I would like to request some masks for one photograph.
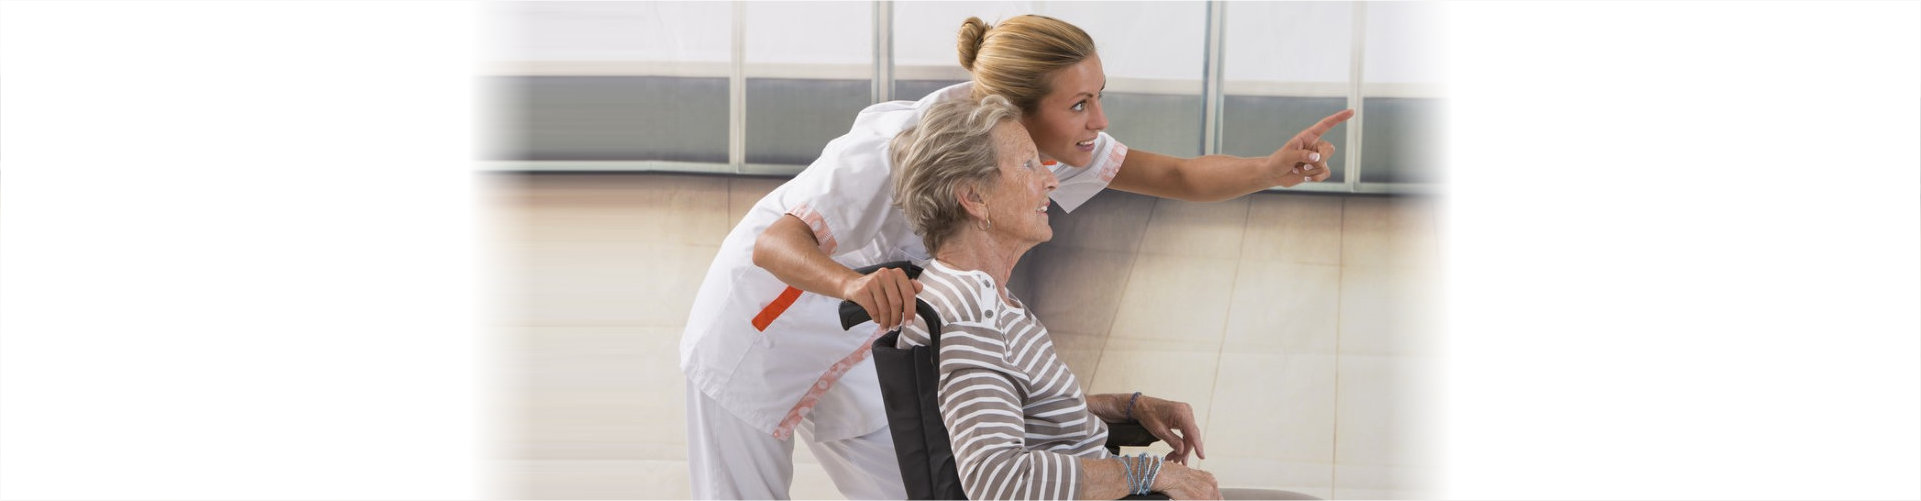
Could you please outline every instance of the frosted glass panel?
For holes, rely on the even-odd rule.
[[[1221,153],[1239,156],[1269,156],[1288,139],[1324,117],[1348,107],[1347,100],[1351,77],[1353,4],[1345,2],[1233,2],[1225,5]],[[1325,183],[1345,183],[1347,172],[1345,154],[1338,154],[1328,162],[1333,174]],[[1321,137],[1343,152],[1348,148],[1346,137],[1348,125],[1342,124]]]
[[[744,4],[745,124],[745,162],[760,164],[806,165],[812,163],[826,143],[846,132],[859,111],[872,103],[874,4],[867,2],[808,2],[748,2]]]
[[[1225,5],[1225,62],[1223,72],[1229,93],[1277,93],[1257,91],[1283,84],[1294,84],[1296,89],[1306,89],[1301,84],[1317,84],[1313,89],[1319,93],[1342,92],[1350,78],[1353,5],[1346,2],[1232,2]]]
[[[1445,103],[1440,97],[1445,68],[1435,44],[1444,39],[1439,32],[1443,13],[1439,5],[1412,3],[1367,3],[1365,83],[1362,87],[1364,109],[1369,118],[1362,131],[1364,166],[1361,177],[1362,182],[1439,183],[1443,166],[1438,163],[1446,156],[1438,149],[1444,144],[1440,131]]]
[[[551,2],[508,2],[495,4],[496,14],[504,19],[496,24],[503,36],[496,37],[497,59],[509,61],[555,62],[700,63],[721,71],[731,59],[731,6],[724,2],[601,2],[555,1]],[[658,63],[646,66],[665,67]]]
[[[1370,83],[1437,85],[1443,82],[1445,73],[1444,63],[1440,58],[1443,53],[1436,44],[1443,40],[1440,31],[1444,12],[1441,5],[1417,3],[1366,3],[1367,14],[1365,80]]]

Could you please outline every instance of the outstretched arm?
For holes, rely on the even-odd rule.
[[[1326,163],[1333,155],[1334,147],[1319,137],[1354,115],[1353,110],[1345,110],[1327,117],[1291,138],[1269,157],[1252,158],[1223,155],[1210,155],[1193,158],[1180,158],[1135,149],[1128,153],[1110,187],[1121,190],[1164,198],[1210,202],[1230,199],[1274,186],[1292,187],[1303,182],[1325,180],[1330,174]]]

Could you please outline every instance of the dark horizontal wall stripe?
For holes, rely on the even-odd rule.
[[[1287,97],[1226,95],[1223,102],[1221,137],[1221,150],[1224,154],[1247,157],[1265,157],[1282,147],[1287,140],[1327,116],[1347,108],[1347,100],[1341,97]],[[1344,122],[1321,137],[1335,146],[1337,153],[1327,164],[1334,174],[1327,182],[1338,183],[1346,181],[1346,165],[1345,158],[1347,126]]]
[[[728,84],[726,79],[634,76],[531,76],[496,78],[507,114],[492,140],[493,158],[509,160],[654,160],[728,163]],[[858,111],[871,103],[868,80],[756,79],[746,81],[746,156],[749,163],[803,165],[813,162],[827,142],[847,131]],[[1408,98],[1366,98],[1363,182],[1438,183],[1441,100]],[[1201,154],[1201,115],[1204,104],[1201,96],[1108,92],[1104,101],[1110,123],[1108,131],[1134,149],[1187,157]],[[1269,155],[1292,135],[1347,105],[1345,98],[1228,95],[1224,97],[1221,136],[1222,154],[1256,157]],[[896,80],[895,99],[915,100],[957,81],[935,80]],[[1323,137],[1342,151],[1347,151],[1345,123]],[[1345,154],[1330,162],[1336,173],[1331,182],[1345,181]]]
[[[814,161],[828,142],[846,133],[851,126],[858,112],[871,104],[872,93],[870,80],[748,79],[746,97],[746,160],[750,163],[807,165]]]
[[[1114,92],[1104,92],[1103,102],[1109,123],[1108,132],[1130,148],[1181,157],[1193,157],[1201,154],[1202,118],[1204,99],[1201,95],[1174,95]]]
[[[896,79],[892,98],[899,100],[916,101],[935,91],[948,86],[963,82],[966,80],[900,80]]]
[[[498,154],[510,160],[656,160],[728,163],[728,79],[628,76],[525,76],[497,78],[500,95],[509,114],[499,126],[512,138]]]

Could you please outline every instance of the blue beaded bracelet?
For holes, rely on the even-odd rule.
[[[1152,491],[1152,486],[1154,481],[1157,477],[1163,463],[1163,457],[1155,456],[1153,463],[1152,468],[1146,475],[1141,488],[1137,494],[1146,494]]]
[[[1136,401],[1141,395],[1142,393],[1137,391],[1133,393],[1126,408],[1124,422],[1133,421],[1132,414],[1132,410]]]
[[[1136,456],[1119,455],[1114,458],[1122,463],[1128,487],[1127,491],[1129,495],[1142,495],[1150,493],[1163,463],[1164,458],[1160,456],[1150,456],[1145,451]]]
[[[1147,453],[1141,453],[1141,479],[1141,484],[1136,484],[1133,487],[1133,495],[1142,495],[1147,492],[1147,486],[1154,486],[1146,483],[1151,481],[1147,476]]]
[[[1152,492],[1152,487],[1160,469],[1163,458],[1158,456],[1151,456],[1144,452],[1134,457],[1135,461],[1132,467],[1128,467],[1129,493],[1133,495],[1143,495]],[[1125,467],[1128,463],[1123,455],[1123,463]]]

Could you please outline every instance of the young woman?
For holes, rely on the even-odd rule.
[[[681,344],[682,368],[688,379],[687,400],[690,471],[694,497],[784,499],[792,479],[792,434],[806,439],[844,496],[856,499],[905,498],[867,345],[872,336],[845,332],[837,325],[837,305],[844,299],[859,303],[882,327],[911,322],[918,285],[896,269],[859,276],[850,267],[895,260],[927,261],[929,252],[892,203],[888,142],[938,102],[1001,95],[1022,111],[1021,123],[1059,185],[1051,200],[1070,212],[1106,187],[1183,201],[1221,201],[1264,189],[1326,179],[1334,148],[1318,137],[1353,115],[1351,109],[1328,117],[1290,139],[1268,157],[1245,158],[1222,155],[1182,158],[1129,149],[1103,131],[1109,125],[1100,102],[1106,79],[1092,39],[1077,27],[1055,19],[1029,14],[991,26],[975,17],[963,23],[959,37],[960,63],[974,75],[971,81],[937,91],[918,101],[880,103],[861,111],[849,132],[829,143],[813,165],[760,200],[725,239],[696,297]],[[1175,449],[1172,459],[1200,453],[1197,430],[1190,416],[1156,433]],[[1174,429],[1196,439],[1184,442]]]

